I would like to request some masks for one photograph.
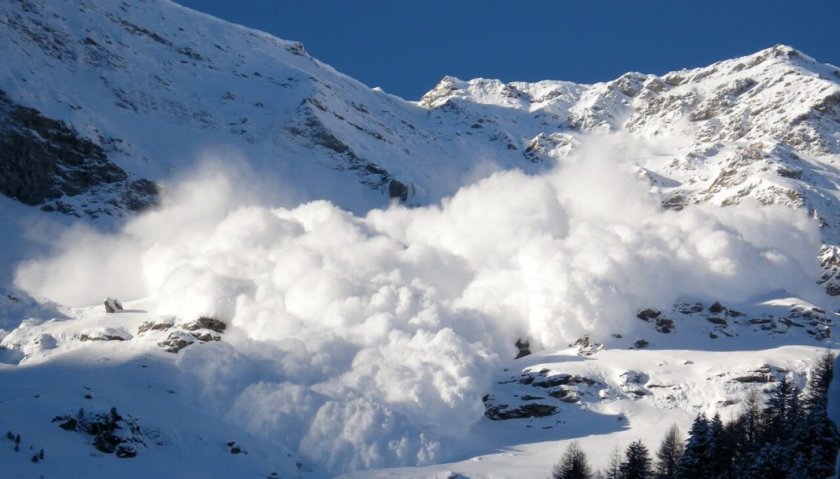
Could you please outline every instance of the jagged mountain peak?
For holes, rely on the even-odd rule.
[[[837,83],[840,79],[840,69],[828,64],[822,64],[794,48],[784,45],[777,45],[749,55],[719,62],[703,67],[670,72],[660,76],[629,71],[616,79],[591,85],[549,80],[531,83],[525,82],[506,82],[496,79],[479,78],[466,80],[447,75],[432,89],[423,96],[419,103],[428,109],[443,106],[448,100],[453,99],[506,107],[522,108],[524,104],[539,103],[563,96],[558,90],[562,88],[584,91],[615,90],[631,98],[643,93],[658,94],[680,85],[701,84],[713,87],[745,77],[768,74],[782,76],[788,73],[812,73],[827,81]]]

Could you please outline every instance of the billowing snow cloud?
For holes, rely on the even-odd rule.
[[[235,185],[225,175],[209,174],[182,186],[165,208],[130,221],[120,235],[106,235],[78,229],[67,232],[55,257],[27,262],[18,270],[17,283],[23,288],[65,303],[93,302],[109,294],[124,297],[154,296],[158,313],[187,319],[209,314],[234,325],[224,343],[182,351],[179,364],[193,374],[206,402],[254,433],[295,447],[333,472],[381,466],[430,463],[444,459],[447,441],[458,437],[483,415],[482,395],[487,391],[494,363],[513,356],[515,338],[527,336],[535,347],[563,347],[586,333],[596,339],[630,331],[638,322],[632,318],[639,307],[668,305],[681,296],[736,302],[781,288],[805,296],[815,294],[817,227],[801,210],[745,205],[727,208],[692,206],[680,212],[664,211],[632,172],[633,159],[645,153],[607,137],[585,146],[554,171],[537,177],[515,171],[499,172],[466,187],[440,204],[416,209],[396,206],[357,217],[323,200],[284,209],[242,204]]]

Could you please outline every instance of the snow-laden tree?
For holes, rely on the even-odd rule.
[[[651,479],[654,477],[651,459],[648,450],[640,440],[631,443],[628,447],[625,453],[625,458],[620,467],[620,479]]]
[[[559,463],[555,464],[552,473],[552,479],[592,479],[593,475],[585,453],[575,440],[568,446]]]

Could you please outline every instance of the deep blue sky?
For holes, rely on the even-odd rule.
[[[791,45],[823,62],[840,66],[840,1],[720,0],[681,1],[649,0],[625,1],[505,0],[175,0],[180,3],[230,21],[272,33],[280,38],[303,41],[308,53],[371,86],[377,86],[408,99],[417,99],[447,74],[464,79],[479,77],[532,81],[551,79],[589,83],[612,79],[629,70],[660,74],[672,70],[706,65],[719,60],[747,54],[780,43]]]

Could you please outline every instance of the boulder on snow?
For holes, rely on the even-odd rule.
[[[186,332],[177,330],[169,333],[166,339],[158,343],[158,346],[162,348],[167,352],[177,354],[181,350],[195,343],[204,343],[214,341],[220,341],[222,337],[206,332]]]
[[[145,446],[144,432],[134,417],[120,415],[114,406],[109,412],[97,413],[90,413],[81,408],[74,416],[69,415],[57,416],[52,419],[52,423],[59,423],[60,428],[66,431],[74,431],[84,433],[92,436],[92,444],[99,452],[107,454],[114,454],[119,458],[132,458],[138,454],[138,446]]]
[[[200,317],[196,320],[182,325],[182,328],[188,331],[194,331],[200,329],[208,329],[220,333],[226,329],[226,325],[223,321],[210,317]]]
[[[133,336],[123,329],[106,327],[107,328],[100,328],[80,335],[79,340],[83,342],[90,341],[123,341],[132,339]]]
[[[655,329],[660,332],[666,334],[671,333],[674,329],[674,320],[667,318],[657,318],[655,322]]]
[[[720,302],[716,301],[708,308],[709,312],[714,313],[720,313],[724,311],[726,309]]]
[[[583,356],[590,356],[603,349],[603,345],[599,343],[592,342],[589,336],[585,335],[577,339],[574,344],[569,346],[576,346],[578,349],[578,355]]]
[[[691,305],[685,304],[680,305],[679,309],[678,309],[680,313],[685,314],[694,314],[699,313],[703,311],[703,305],[700,303],[695,303]]]
[[[623,372],[619,377],[619,382],[620,390],[626,394],[633,395],[630,397],[641,397],[647,395],[648,391],[642,386],[649,381],[649,376],[642,372],[631,370]]]
[[[152,321],[146,321],[141,324],[138,328],[138,334],[144,333],[148,331],[164,331],[170,329],[173,325],[173,321],[164,321],[156,323]]]
[[[389,182],[388,186],[388,190],[389,198],[398,200],[404,202],[408,200],[409,195],[410,191],[409,187],[405,184],[399,181],[394,179]]]
[[[518,352],[516,356],[515,359],[518,359],[527,356],[531,354],[530,345],[529,341],[520,338],[516,340],[515,344],[516,348],[517,346]]]
[[[714,324],[726,327],[728,324],[727,320],[725,318],[717,317],[710,317],[706,318],[709,322]]]
[[[544,417],[557,413],[557,406],[534,403],[530,403],[518,407],[512,408],[506,404],[501,404],[487,407],[484,415],[491,420],[501,420],[525,418]]]
[[[115,313],[118,311],[122,311],[123,307],[120,301],[114,298],[107,297],[104,302],[106,313]]]
[[[642,320],[647,321],[658,318],[662,313],[656,309],[648,308],[643,310],[642,310],[637,313],[637,318]]]
[[[196,342],[197,338],[190,334],[178,331],[176,331],[169,334],[165,340],[158,343],[158,346],[162,348],[167,352],[177,354],[179,351]]]

